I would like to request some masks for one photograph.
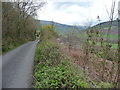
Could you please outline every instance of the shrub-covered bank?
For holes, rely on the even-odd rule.
[[[35,67],[34,65],[35,70],[34,73],[35,83],[34,87],[37,88],[85,88],[89,87],[88,83],[85,82],[81,75],[83,74],[80,74],[76,71],[74,66],[70,63],[68,58],[66,58],[62,55],[61,54],[59,50],[59,47],[54,43],[48,42],[44,42],[46,43],[40,42],[42,43],[38,43],[36,51],[35,62]]]
[[[56,40],[57,34],[54,30],[53,26],[47,25],[48,26],[43,26],[40,33],[41,35],[41,39],[39,43],[37,45],[35,57],[34,74],[34,88],[108,88],[112,87],[112,85],[108,83],[101,82],[101,83],[94,82],[87,77],[83,74],[82,70],[81,70],[73,63],[69,57],[65,56],[63,52],[60,48],[59,44]]]

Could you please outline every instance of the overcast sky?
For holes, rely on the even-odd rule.
[[[109,20],[108,15],[106,11],[107,9],[109,13],[110,12],[112,1],[113,0],[46,0],[47,2],[47,3],[42,10],[38,11],[38,16],[37,18],[41,20],[53,21],[64,24],[73,25],[87,25],[91,22],[92,26],[93,25],[98,23],[97,18],[98,14],[99,15],[102,22],[107,21]],[[118,1],[120,1],[120,0],[116,0],[115,14],[114,16],[116,19],[117,15],[118,5]]]

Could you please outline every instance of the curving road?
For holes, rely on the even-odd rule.
[[[33,41],[29,42],[25,44],[24,44],[17,48],[9,52],[2,56],[2,73],[3,71],[2,76],[2,88],[31,88],[32,86],[32,79],[33,81],[32,76],[33,72],[34,58],[35,51],[36,45],[39,42],[37,41]]]

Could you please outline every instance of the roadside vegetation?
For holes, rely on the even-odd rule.
[[[37,46],[36,51],[35,60],[35,64],[34,69],[35,67],[34,74],[35,83],[34,86],[36,88],[78,88],[83,87],[81,88],[90,87],[87,85],[89,84],[85,82],[81,75],[83,75],[76,72],[75,66],[73,66],[70,62],[70,60],[63,55],[61,51],[58,43],[56,39],[57,37],[57,33],[56,33],[51,25],[45,25],[47,26],[43,26],[41,32],[41,39]]]
[[[84,72],[80,69],[78,65],[76,67],[76,65],[70,55],[66,54],[63,49],[58,40],[55,40],[59,38],[58,34],[54,31],[54,27],[51,25],[44,25],[46,26],[42,26],[40,34],[40,41],[37,45],[35,57],[34,74],[33,79],[34,77],[34,88],[108,88],[113,87],[113,85],[109,83],[105,82],[97,82],[92,80],[84,74]]]
[[[34,88],[81,88],[81,87],[83,88],[88,87],[88,83],[85,82],[83,77],[81,80],[80,76],[81,78],[80,74],[78,74],[74,68],[76,66],[72,67],[69,61],[69,59],[63,57],[60,52],[58,48],[60,48],[54,43],[48,42],[46,43],[40,43],[36,46],[38,47],[37,50],[35,60],[35,68],[34,73],[35,83]]]

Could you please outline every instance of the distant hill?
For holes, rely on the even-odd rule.
[[[111,40],[111,41],[116,43],[117,41],[118,43],[118,21],[116,20],[115,19],[112,23],[112,27],[110,33],[109,32]],[[100,26],[98,25],[101,25],[101,30],[99,31],[102,31],[104,37],[106,38],[107,37],[108,29],[110,26],[110,22],[108,21],[106,22],[104,22],[100,24],[98,24],[92,27],[94,28],[95,26],[95,28]]]
[[[85,26],[75,26],[63,24],[55,22],[42,20],[38,20],[38,23],[39,21],[41,25],[54,24],[55,28],[58,33],[65,33],[74,32],[78,33],[76,32],[80,32],[83,33],[81,31],[85,32],[87,30],[84,30],[88,28]],[[117,20],[114,20],[112,26],[111,34],[113,34],[117,35],[118,33],[118,24]],[[107,22],[102,22],[101,25],[102,29],[104,33],[107,33],[107,30],[109,26],[109,21],[105,21]],[[100,25],[98,24],[96,25],[92,26],[94,27],[98,27]]]
[[[62,33],[75,32],[79,32],[84,29],[86,29],[86,27],[84,26],[75,26],[63,24],[51,21],[39,20],[40,24],[42,25],[53,24],[55,27],[57,32]]]
[[[113,34],[117,35],[118,33],[118,21],[116,20],[115,19],[112,23],[111,35],[112,34]],[[101,23],[101,26],[102,29],[104,33],[107,33],[107,29],[108,29],[110,25],[108,24],[111,22],[108,21],[106,22]],[[96,24],[98,25],[92,26],[94,27],[98,27],[100,24]]]
[[[111,22],[107,21],[102,23],[101,22],[101,26],[104,28],[108,28],[109,27],[109,23]],[[112,23],[112,28],[113,26],[115,30],[116,27],[117,30],[118,26],[118,21],[116,20],[115,19]],[[96,26],[100,25],[98,24],[96,25],[94,26]]]

